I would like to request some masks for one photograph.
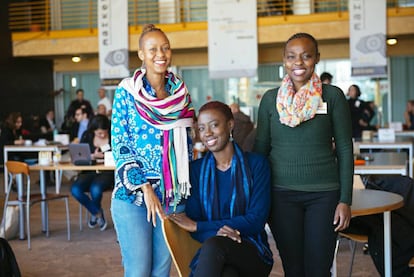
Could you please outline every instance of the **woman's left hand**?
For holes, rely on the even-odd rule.
[[[179,226],[184,229],[190,232],[194,232],[197,230],[197,226],[196,222],[191,219],[184,213],[180,213],[176,214],[174,213],[169,215],[168,214],[168,218],[174,222]]]
[[[241,243],[241,238],[240,233],[239,231],[228,226],[225,225],[219,229],[217,233],[218,236],[221,236],[228,237],[234,241]]]
[[[335,232],[341,231],[347,228],[348,228],[350,222],[351,216],[351,211],[350,206],[344,203],[339,203],[336,208],[333,225],[334,224],[335,227],[336,225]]]

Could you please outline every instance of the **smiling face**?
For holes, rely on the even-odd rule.
[[[297,91],[304,85],[305,85],[312,76],[316,65],[319,61],[320,55],[317,50],[315,43],[309,38],[305,37],[298,37],[300,38],[295,38],[289,41],[286,45],[283,59],[285,66],[286,71],[293,83],[296,91]]]
[[[200,138],[203,144],[212,152],[217,152],[221,151],[230,146],[230,142],[229,140],[231,131],[234,127],[234,120],[228,120],[223,113],[218,110],[208,109],[200,112],[197,123],[199,132]]]
[[[169,41],[165,34],[160,31],[152,31],[147,33],[143,36],[140,48],[138,55],[145,65],[148,74],[155,73],[164,74],[171,62],[171,58],[172,54]]]

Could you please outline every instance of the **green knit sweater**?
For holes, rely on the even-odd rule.
[[[264,94],[259,107],[258,117],[257,132],[254,150],[268,156],[272,169],[272,181],[273,187],[302,191],[330,191],[340,189],[340,201],[350,205],[352,201],[353,171],[354,171],[351,120],[349,108],[343,92],[337,87],[329,85],[323,85],[323,91],[322,95],[323,101],[327,103],[327,114],[316,114],[313,119],[303,122],[294,128],[281,124],[276,107],[276,96],[279,89],[271,89]],[[335,150],[332,142],[335,141]]]

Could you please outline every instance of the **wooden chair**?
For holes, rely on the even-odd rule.
[[[169,219],[164,219],[166,220],[162,220],[162,228],[165,239],[169,250],[173,260],[174,265],[176,266],[178,273],[180,277],[185,277],[189,276],[191,271],[189,266],[191,261],[199,248],[201,247],[201,243],[193,239],[188,232],[180,227]]]
[[[30,210],[31,206],[35,204],[47,201],[58,200],[65,200],[66,212],[67,234],[68,241],[70,238],[70,221],[69,210],[68,195],[62,194],[50,195],[32,194],[31,190],[30,173],[29,167],[27,163],[16,161],[7,161],[5,164],[6,168],[9,175],[9,182],[7,186],[5,201],[4,206],[4,211],[3,218],[5,218],[6,214],[5,212],[8,205],[18,205],[21,210],[25,204],[26,208],[26,228],[28,244],[28,248],[31,249],[30,217]],[[13,179],[17,178],[18,176],[21,177],[22,182],[22,186],[25,178],[26,182],[26,196],[20,196],[17,200],[9,201],[12,190],[11,190]],[[47,224],[46,236],[49,236],[49,229]]]
[[[344,238],[349,240],[351,252],[351,258],[349,272],[348,276],[352,276],[353,265],[355,256],[356,246],[357,248],[357,243],[368,243],[368,236],[364,235],[348,233],[345,233],[339,232],[339,239]]]

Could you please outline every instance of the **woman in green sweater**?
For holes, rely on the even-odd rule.
[[[272,172],[272,209],[270,219],[270,226],[280,254],[286,276],[329,276],[335,250],[336,233],[348,226],[351,216],[350,206],[352,199],[353,171],[353,156],[350,111],[344,94],[338,87],[322,84],[319,77],[314,71],[320,57],[317,40],[308,33],[297,33],[286,41],[283,58],[284,66],[287,73],[278,89],[272,89],[266,92],[261,101],[259,109],[255,151],[267,155],[271,164]]]

